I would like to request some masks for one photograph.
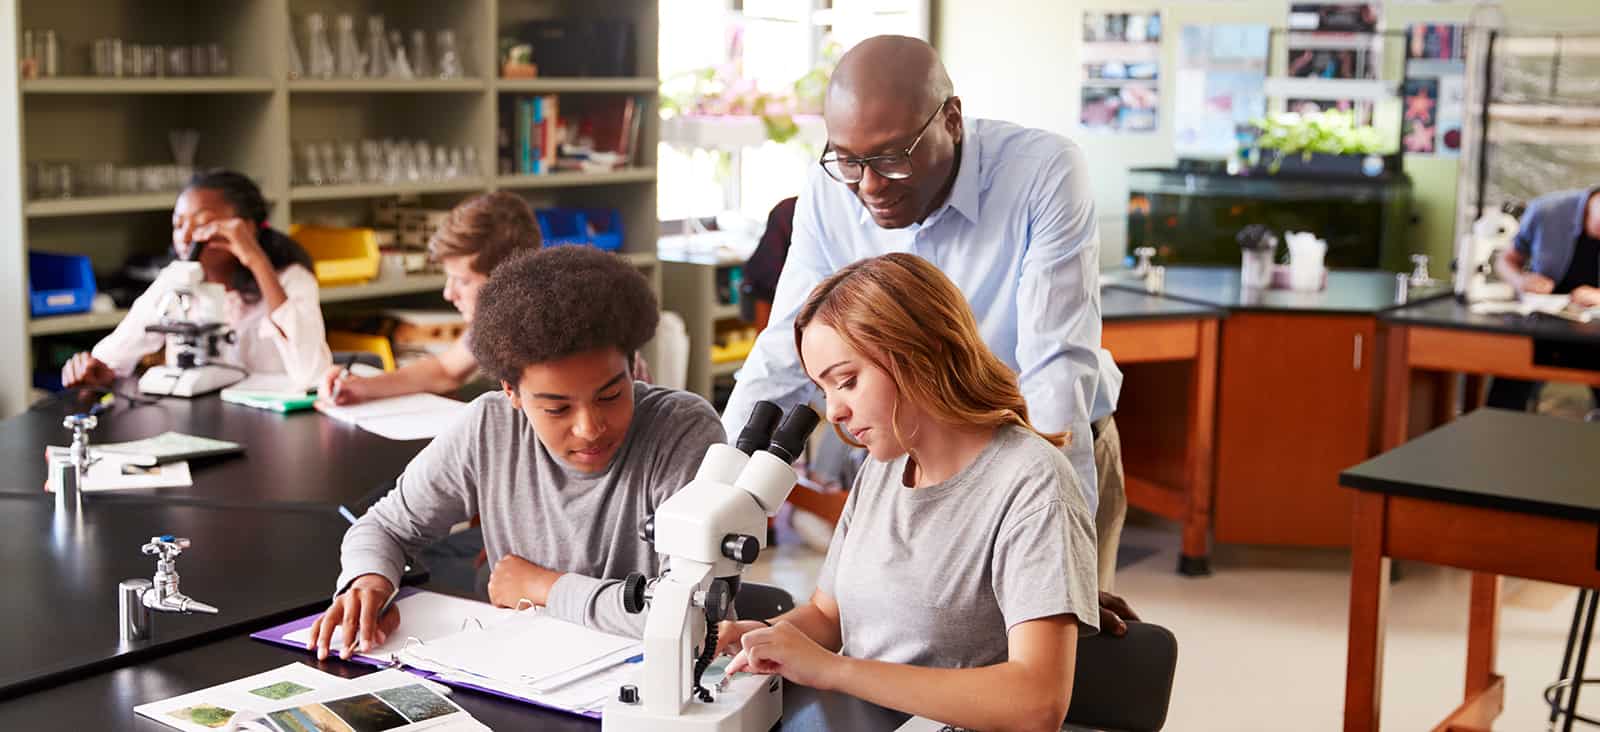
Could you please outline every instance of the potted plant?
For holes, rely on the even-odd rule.
[[[1287,112],[1254,121],[1259,133],[1252,156],[1252,167],[1272,175],[1285,174],[1321,177],[1376,177],[1400,172],[1400,155],[1384,154],[1382,136],[1374,126],[1356,124],[1354,112],[1325,111],[1308,114]]]

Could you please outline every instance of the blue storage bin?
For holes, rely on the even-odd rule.
[[[624,231],[620,211],[612,209],[551,208],[539,210],[535,212],[545,246],[574,245],[585,245],[608,251],[617,251],[622,248]]]
[[[36,317],[88,312],[97,291],[95,277],[88,257],[79,255],[64,255],[29,251],[29,274],[31,314]]]

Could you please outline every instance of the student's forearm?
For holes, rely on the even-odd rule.
[[[773,623],[784,621],[792,624],[819,645],[833,652],[838,652],[842,646],[842,638],[838,622],[830,618],[814,604],[806,603],[767,621]]]
[[[1514,250],[1508,250],[1494,258],[1494,267],[1496,275],[1503,281],[1517,286],[1521,278],[1526,260],[1520,253]]]
[[[830,688],[872,703],[958,727],[976,730],[1054,732],[1060,729],[1070,700],[1072,679],[1069,671],[1064,685],[1056,685],[1044,679],[1052,674],[1038,673],[1017,662],[1004,662],[986,667],[963,669],[932,668],[841,657]]]
[[[255,278],[264,303],[268,312],[276,310],[288,300],[288,296],[279,280],[278,272],[268,263],[251,270]]]

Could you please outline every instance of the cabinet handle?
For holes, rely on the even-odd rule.
[[[1363,344],[1363,333],[1354,333],[1353,366],[1353,370],[1357,371],[1361,370]]]

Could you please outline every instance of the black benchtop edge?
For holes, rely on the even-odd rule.
[[[1463,492],[1389,479],[1380,479],[1350,471],[1342,471],[1339,477],[1339,484],[1352,489],[1495,510],[1504,510],[1553,518],[1591,523],[1600,526],[1600,510],[1587,510],[1569,506],[1560,506],[1547,503],[1472,492]]]
[[[134,491],[125,491],[82,494],[85,504],[102,503],[106,504],[176,506],[206,509],[239,510],[266,510],[291,513],[330,513],[337,515],[339,507],[349,507],[350,501],[335,502],[255,500],[239,500],[188,495],[164,495],[147,493],[142,491],[159,489],[138,489]],[[41,497],[46,502],[53,501],[53,494],[45,493],[17,491],[0,488],[0,499],[9,500]]]
[[[1545,333],[1517,327],[1516,325],[1502,322],[1494,323],[1470,323],[1466,322],[1409,318],[1397,315],[1397,311],[1386,311],[1380,315],[1380,320],[1387,325],[1412,328],[1426,328],[1506,335],[1531,338],[1535,340],[1556,341],[1587,344],[1595,342],[1596,338],[1591,334],[1577,332],[1570,329],[1558,332]]]
[[[236,622],[169,642],[148,646],[94,661],[65,666],[49,672],[5,685],[0,685],[0,701],[6,700],[85,679],[104,673],[139,664],[211,643],[254,632],[300,618],[326,608],[329,599],[322,598],[310,603],[288,607],[263,616],[244,618]],[[115,619],[107,617],[107,623]]]

